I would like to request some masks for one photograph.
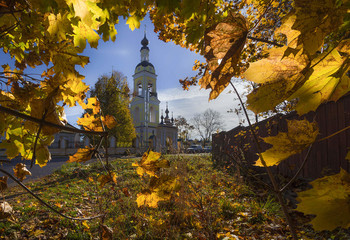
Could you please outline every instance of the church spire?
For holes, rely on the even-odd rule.
[[[148,46],[149,42],[146,36],[146,29],[145,27],[144,38],[141,40],[141,44],[142,46],[140,50],[141,54],[141,62],[145,61],[148,62],[149,60],[149,50]]]

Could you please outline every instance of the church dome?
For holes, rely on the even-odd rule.
[[[139,63],[135,68],[135,73],[145,70],[150,72],[155,73],[155,70],[153,64],[149,63],[151,62],[145,61],[143,61]]]
[[[143,47],[147,47],[147,46],[149,43],[148,39],[147,39],[145,35],[144,37],[141,41],[141,45],[142,43]]]

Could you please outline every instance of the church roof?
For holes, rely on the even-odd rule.
[[[145,37],[141,40],[141,45],[142,43],[143,47],[147,47],[147,46],[149,43],[148,38],[147,40],[146,35],[143,36]]]
[[[141,66],[145,67],[150,66],[154,68],[153,64],[149,63],[151,62],[145,61],[143,61],[139,63],[136,67],[136,68],[140,66]]]

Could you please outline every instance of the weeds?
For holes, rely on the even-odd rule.
[[[30,184],[32,190],[45,199],[62,212],[77,217],[83,217],[103,213],[102,218],[84,222],[80,222],[64,219],[47,211],[34,200],[25,194],[16,195],[19,191],[18,187],[11,188],[4,197],[14,208],[14,220],[0,223],[0,236],[4,239],[11,239],[15,236],[20,239],[38,239],[42,238],[57,239],[92,239],[99,238],[101,225],[108,226],[113,232],[113,239],[222,239],[228,236],[236,236],[240,239],[277,239],[277,236],[283,236],[286,225],[282,218],[280,208],[273,197],[267,196],[264,201],[261,197],[257,197],[244,185],[238,184],[235,178],[221,171],[212,168],[212,163],[209,156],[196,155],[198,156],[165,156],[171,163],[170,169],[163,170],[176,174],[179,178],[180,187],[172,196],[170,200],[165,202],[160,202],[158,208],[137,207],[136,201],[137,195],[146,184],[136,173],[135,168],[131,166],[137,159],[116,159],[111,162],[112,169],[117,175],[117,184],[106,184],[103,188],[99,188],[98,178],[102,169],[96,164],[83,165],[75,163],[65,165],[50,176]]]

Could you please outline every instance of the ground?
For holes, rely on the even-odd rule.
[[[226,169],[213,169],[210,154],[205,154],[180,156],[163,156],[170,161],[170,168],[160,170],[161,172],[175,174],[179,182],[176,191],[172,192],[169,200],[159,202],[157,209],[144,206],[138,207],[136,202],[137,196],[142,190],[148,186],[149,178],[138,176],[132,164],[139,160],[135,158],[114,159],[110,162],[114,172],[117,176],[116,184],[112,181],[101,187],[101,183],[98,179],[103,173],[103,169],[98,162],[85,165],[76,163],[66,164],[49,176],[25,184],[34,192],[60,212],[70,216],[79,217],[101,216],[95,219],[87,221],[70,220],[59,216],[49,210],[19,187],[12,187],[2,193],[2,199],[10,204],[13,208],[13,214],[0,222],[0,235],[2,239],[183,239],[290,239],[290,234],[279,205],[272,194],[228,173]],[[347,239],[350,235],[344,230],[338,229],[332,232],[314,232],[310,225],[306,224],[307,217],[293,211],[292,215],[298,226],[298,235],[304,239]]]

